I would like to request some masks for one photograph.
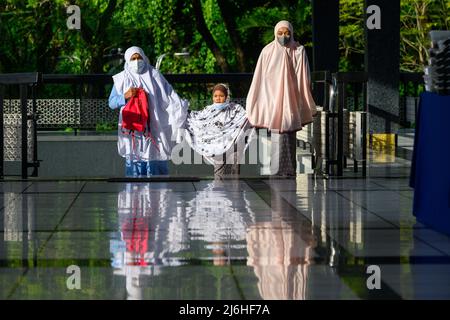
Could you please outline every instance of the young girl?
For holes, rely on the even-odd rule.
[[[191,148],[204,157],[207,161],[215,166],[214,171],[215,177],[219,178],[225,175],[234,175],[239,174],[238,158],[245,149],[236,151],[236,147],[247,136],[247,131],[250,127],[244,108],[238,104],[230,102],[230,91],[226,84],[218,84],[214,86],[212,93],[213,103],[200,111],[192,111],[188,116],[186,124],[186,139]],[[249,135],[252,135],[253,129]]]

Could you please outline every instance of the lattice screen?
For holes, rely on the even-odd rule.
[[[20,161],[22,157],[21,156],[21,145],[22,141],[21,122],[21,114],[4,114],[4,161]],[[34,142],[33,129],[33,122],[30,120],[28,120],[28,128],[27,132],[28,140],[28,161],[31,162],[33,161]]]
[[[96,125],[100,123],[116,123],[118,119],[119,110],[111,110],[108,106],[108,99],[36,99],[36,109],[39,116],[37,123],[37,129],[63,129],[67,127],[71,127],[79,129],[95,129]],[[14,99],[12,100],[4,100],[4,112],[8,114],[20,114],[20,99]],[[190,102],[192,108],[201,108],[212,103],[211,99],[195,100]],[[231,101],[238,103],[245,107],[246,98],[236,98]],[[28,100],[28,110],[32,109],[32,101]]]

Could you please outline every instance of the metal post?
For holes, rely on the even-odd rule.
[[[0,179],[4,179],[4,86],[0,84]]]
[[[403,88],[403,95],[402,95],[399,97],[400,101],[400,111],[399,109],[400,123],[404,127],[407,123],[407,82],[405,81],[401,81],[400,84],[402,84]]]
[[[33,164],[33,171],[32,176],[37,178],[38,174],[38,164],[37,137],[37,115],[36,96],[36,92],[37,86],[38,85],[34,84],[31,86],[32,94],[32,119],[33,127],[34,129],[32,133],[33,135],[33,160],[32,158]]]
[[[331,91],[333,87],[332,77],[329,78],[330,75],[327,71],[325,75],[327,85],[324,87],[328,87],[328,92],[327,92],[325,101],[328,103],[324,105],[324,111],[327,111],[324,115],[325,119],[325,172],[328,176],[330,173],[330,149],[332,144],[330,144],[331,135],[330,134],[330,118],[333,111],[334,113],[333,106],[330,104],[336,100],[330,98]]]
[[[27,195],[24,195],[20,201],[22,202],[22,212],[17,213],[22,215],[21,219],[22,218],[21,232],[22,240],[22,254],[21,259],[23,268],[28,268],[29,266],[29,258],[28,260],[29,252],[29,231],[30,233],[28,222],[28,199]]]
[[[313,14],[312,15],[312,32],[313,48],[311,56],[308,54],[309,59],[313,71],[328,70],[331,72],[337,72],[339,68],[339,0],[333,0],[325,1],[321,0],[311,0]],[[326,98],[319,95],[315,96],[317,105],[325,105],[326,101]],[[326,83],[316,83],[316,90],[318,91],[322,90],[322,86],[326,88]]]
[[[353,86],[353,92],[354,98],[353,96],[354,102],[354,106],[353,111],[358,111],[359,109],[359,93],[358,91],[359,87],[358,83],[354,83]]]
[[[329,127],[330,123],[329,119],[330,111],[329,108],[326,113],[325,115],[324,113],[325,119],[325,172],[328,176],[330,172],[329,168],[330,164],[329,165],[330,153],[330,129]]]
[[[363,138],[362,145],[362,176],[365,177],[367,176],[367,131],[368,127],[367,124],[368,110],[367,89],[367,82],[363,82],[362,92],[363,96],[363,111],[364,111],[361,115],[361,120],[362,124],[361,125],[363,133],[362,134],[362,140]]]
[[[21,152],[22,156],[21,158],[22,176],[23,180],[28,178],[28,150],[27,127],[27,84],[21,84],[20,87],[21,112],[21,131],[22,135]]]
[[[362,137],[363,141],[362,142],[362,169],[362,176],[365,177],[367,176],[367,133],[366,135],[367,129],[367,112],[363,112],[361,115],[362,129],[363,132]]]
[[[76,108],[77,104],[77,85],[76,82],[73,86],[74,104],[74,112],[76,113],[74,119],[75,119],[74,122],[76,122],[78,118],[79,119],[81,125],[81,110]],[[73,124],[74,133],[75,137],[77,135],[76,124],[76,123]],[[80,101],[80,109],[81,109],[81,99]],[[77,110],[78,110],[78,114],[77,111]]]
[[[338,82],[338,95],[337,104],[338,102],[337,111],[338,124],[337,128],[338,130],[337,153],[337,176],[343,176],[343,128],[344,130],[343,121],[343,113],[345,98],[345,87],[344,82]]]
[[[329,109],[329,96],[330,92],[329,73],[330,72],[326,71],[324,73],[324,97],[323,110],[325,111]]]

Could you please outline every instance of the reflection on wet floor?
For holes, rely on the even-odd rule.
[[[119,183],[86,181],[68,182],[1,182],[0,245],[0,299],[315,299],[378,299],[450,298],[449,264],[450,238],[416,222],[411,212],[412,192],[407,183],[407,178],[389,179],[385,178],[326,180],[300,175],[297,179],[263,180],[259,179],[187,182]],[[381,272],[381,290],[367,289],[368,265],[379,265]],[[80,289],[69,289],[67,267],[73,265],[80,267]]]

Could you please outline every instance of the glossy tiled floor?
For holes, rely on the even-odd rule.
[[[413,192],[408,186],[408,178],[382,178],[325,180],[301,174],[296,180],[264,180],[252,179],[218,181],[141,183],[75,182],[0,182],[0,299],[378,299],[421,299],[450,298],[450,238],[416,222],[411,212]],[[368,290],[367,284],[369,264],[380,266],[381,290]],[[69,289],[67,283],[75,283],[67,269],[71,264],[80,267],[80,289]]]

